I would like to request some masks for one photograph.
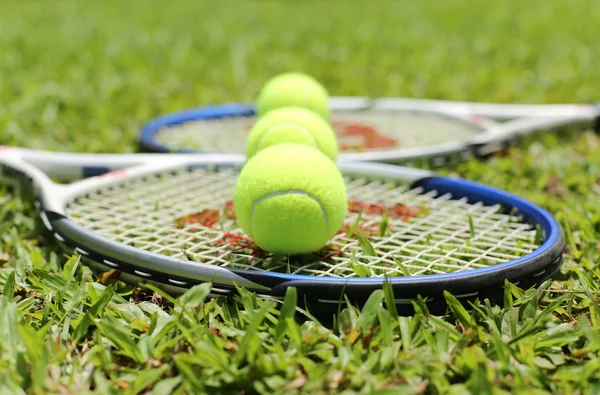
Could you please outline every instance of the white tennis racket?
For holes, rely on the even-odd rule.
[[[390,281],[399,311],[410,314],[416,295],[424,296],[433,311],[443,312],[446,306],[442,293],[445,289],[464,301],[487,297],[494,302],[502,301],[504,281],[508,280],[526,287],[538,285],[557,271],[562,261],[563,235],[560,226],[551,215],[535,204],[504,191],[461,179],[440,177],[433,172],[384,164],[360,162],[339,162],[346,181],[350,208],[342,229],[323,250],[303,256],[274,256],[258,248],[238,227],[231,203],[238,170],[244,164],[244,156],[235,154],[193,155],[138,154],[133,155],[64,154],[4,147],[0,151],[0,181],[37,197],[44,225],[60,243],[78,252],[93,269],[103,271],[115,269],[126,282],[150,282],[176,294],[200,282],[212,281],[215,294],[228,295],[234,293],[238,285],[269,297],[282,298],[288,287],[296,287],[302,302],[306,302],[314,311],[333,312],[344,297],[359,305],[386,281]],[[82,178],[70,184],[56,184],[49,176],[65,179]]]
[[[339,97],[330,99],[333,110],[331,121],[337,134],[341,152],[339,160],[388,162],[392,163],[421,164],[425,162],[434,166],[478,156],[485,156],[498,151],[522,136],[538,131],[564,127],[592,127],[598,129],[599,107],[592,105],[520,105],[458,102],[394,98],[370,99],[358,97]],[[182,153],[207,152],[244,153],[247,134],[255,120],[253,105],[235,103],[202,107],[159,117],[146,124],[141,130],[139,141],[144,150],[155,152],[178,152]]]

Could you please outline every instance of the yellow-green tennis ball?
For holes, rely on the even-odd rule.
[[[327,90],[316,79],[301,73],[291,72],[278,75],[267,82],[262,89],[258,96],[256,103],[256,112],[260,118],[272,110],[283,107],[299,107],[308,109],[318,114],[328,121],[331,111],[329,105],[329,96]]]
[[[338,145],[335,133],[330,124],[318,115],[306,109],[290,107],[273,110],[257,121],[252,128],[247,140],[247,157],[250,158],[263,149],[275,145],[285,143],[295,143],[315,147],[332,160],[336,160],[338,152]]]
[[[302,145],[289,143],[269,147],[261,151],[247,162],[241,172],[237,181],[234,198],[234,208],[239,223],[244,231],[258,246],[267,251],[280,254],[300,254],[318,251],[334,236],[341,227],[348,209],[345,184],[342,176],[335,163],[318,150]]]

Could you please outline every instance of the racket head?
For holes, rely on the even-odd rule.
[[[407,163],[424,161],[439,165],[452,161],[465,159],[477,154],[473,142],[486,134],[489,129],[496,127],[498,123],[490,119],[472,114],[462,114],[458,115],[432,109],[414,108],[401,103],[357,97],[333,97],[331,101],[332,115],[330,120],[337,135],[340,148],[339,159],[343,161],[368,161],[398,163]],[[140,147],[145,151],[164,153],[213,153],[217,152],[232,153],[245,153],[247,135],[256,119],[253,105],[248,104],[228,103],[197,108],[160,116],[142,126],[139,138]]]
[[[446,309],[442,291],[447,290],[463,300],[483,298],[501,302],[505,278],[526,288],[543,282],[558,269],[562,261],[563,235],[559,225],[551,215],[536,205],[506,192],[464,180],[439,177],[428,171],[380,164],[347,162],[338,164],[346,177],[351,207],[343,231],[333,238],[327,249],[310,256],[277,258],[258,250],[238,227],[229,206],[237,173],[245,160],[239,155],[167,155],[149,156],[149,162],[68,185],[54,185],[42,172],[15,153],[0,156],[0,179],[34,185],[41,204],[41,217],[45,225],[58,241],[79,253],[91,267],[101,271],[116,269],[125,281],[151,282],[171,292],[179,292],[204,281],[214,282],[216,294],[234,294],[237,286],[244,286],[262,295],[281,299],[290,285],[297,288],[301,301],[322,312],[335,312],[344,296],[359,305],[386,281],[390,283],[400,310],[409,314],[417,294],[426,298],[433,312]],[[372,257],[363,241],[352,231],[357,229],[364,234],[378,257]],[[385,220],[385,233],[379,233]]]

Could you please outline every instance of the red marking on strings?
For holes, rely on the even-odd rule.
[[[421,209],[400,204],[389,206],[382,204],[373,204],[350,200],[348,202],[349,212],[366,214],[397,219],[406,220],[417,216],[424,211]],[[236,220],[233,202],[227,201],[224,210],[207,209],[175,219],[176,226],[180,228],[196,224],[199,228],[190,231],[199,231],[200,227],[217,229],[222,216],[229,220]],[[234,252],[248,251],[253,257],[265,257],[271,254],[257,246],[252,239],[248,237],[226,232],[215,243],[231,247]],[[356,228],[368,235],[379,235],[381,223],[363,218]],[[313,254],[323,260],[344,254],[341,249],[326,246]],[[355,225],[350,223],[346,223],[336,234],[348,234]]]
[[[220,220],[220,215],[218,210],[207,209],[197,213],[191,214],[181,218],[176,219],[177,226],[181,228],[187,225],[192,224],[197,224],[206,227],[212,227]]]
[[[361,225],[357,227],[363,232],[369,235],[378,235],[380,231],[380,225],[376,223],[372,223],[369,225]],[[388,226],[389,228],[389,223]]]
[[[356,228],[364,233],[368,235],[379,235],[380,229],[380,224],[376,223],[371,223],[366,225],[364,224],[359,224]],[[356,234],[355,230],[352,235],[348,233],[353,227],[354,229],[354,224],[346,223],[336,234],[347,234],[348,236],[352,236]],[[390,226],[388,223],[388,228]]]
[[[400,204],[396,204],[390,207],[382,204],[372,204],[360,202],[353,200],[348,200],[349,212],[357,213],[362,212],[366,214],[383,216],[385,215],[390,218],[400,219],[404,221],[417,216],[422,213],[422,209],[408,206]]]
[[[233,203],[232,201],[228,201],[227,203],[226,201],[225,214],[226,218],[232,220],[236,220],[236,216]]]
[[[244,247],[248,246],[253,243],[253,241],[247,237],[238,235],[231,233],[227,232],[223,235],[222,239],[217,241],[218,243],[222,244],[226,244],[238,246],[244,246]]]
[[[256,245],[253,240],[247,237],[234,234],[227,232],[222,237],[217,243],[228,246],[233,247],[233,252],[237,252],[246,250],[250,250],[252,256],[266,256],[270,254]]]
[[[179,228],[184,227],[190,224],[197,224],[206,227],[213,228],[217,225],[221,218],[221,211],[214,209],[206,209],[196,213],[190,214],[184,217],[178,218],[176,219],[176,223]],[[234,209],[233,202],[230,201],[225,203],[225,218],[231,220],[236,220],[235,210]]]
[[[386,216],[390,218],[405,220],[418,216],[422,211],[421,209],[404,205],[398,204],[389,207],[383,204],[373,204],[360,202],[353,200],[349,200],[348,203],[349,212],[356,213],[362,212],[371,215]],[[212,228],[216,226],[221,219],[222,211],[215,209],[203,209],[205,210],[176,219],[177,227],[183,227],[190,224],[197,224],[206,227]],[[232,201],[226,202],[224,211],[225,219],[232,220],[236,220],[236,216],[234,206]],[[376,226],[376,223],[364,229]]]
[[[335,256],[338,256],[343,255],[343,251],[340,249],[327,246],[315,253],[316,256],[320,257],[320,259],[325,260],[330,259]]]
[[[333,121],[332,125],[337,134],[340,145],[340,149],[344,151],[356,149],[380,149],[396,147],[400,145],[400,142],[396,139],[384,135],[372,126],[344,121]]]
[[[399,140],[384,135],[375,128],[371,126],[363,124],[338,120],[331,123],[340,143],[339,142],[341,151],[372,149],[380,149],[396,147],[400,145]],[[244,127],[247,133],[252,129],[253,123],[249,122]]]

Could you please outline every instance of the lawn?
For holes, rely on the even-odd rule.
[[[454,394],[529,393],[592,394],[600,391],[600,139],[592,130],[540,134],[487,161],[473,160],[442,171],[503,188],[542,205],[560,220],[566,235],[565,263],[555,279],[532,291],[511,287],[501,307],[481,301],[473,306],[454,305],[444,316],[434,316],[418,306],[414,316],[397,317],[374,298],[361,310],[347,307],[328,325],[310,317],[293,318],[291,311],[246,292],[232,302],[207,297],[209,284],[177,298],[150,287],[136,288],[93,276],[76,255],[66,254],[38,231],[33,203],[17,198],[0,186],[0,393],[64,394],[69,393],[179,394],[196,393],[450,393]],[[141,124],[157,115],[204,104],[252,100],[263,83],[275,74],[292,69],[310,73],[325,84],[332,95],[393,96],[516,103],[592,102],[600,98],[600,2],[596,0],[511,0],[493,2],[469,0],[393,1],[200,1],[184,0],[176,2],[105,0],[101,2],[0,0],[0,144],[64,151],[105,152],[136,152],[136,134]]]

